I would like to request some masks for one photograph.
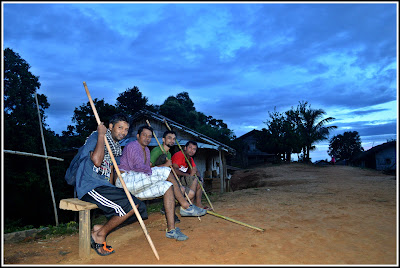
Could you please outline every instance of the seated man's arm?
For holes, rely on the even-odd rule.
[[[174,167],[175,173],[179,176],[189,176],[190,174],[186,172],[181,171],[179,168],[180,168],[178,164],[174,163],[172,165],[173,169]]]
[[[199,177],[200,176],[200,172],[198,170],[196,166],[194,166],[193,169],[190,169],[189,167],[190,175],[192,176],[197,175]]]
[[[168,167],[172,166],[172,161],[169,159],[168,158],[166,154],[162,154],[157,157],[159,158],[154,159],[152,155],[150,161],[151,167]]]
[[[98,135],[97,142],[96,146],[93,152],[91,152],[90,156],[92,161],[96,167],[100,167],[103,161],[104,157],[104,152],[105,142],[104,140],[107,129],[106,128],[103,124],[99,124],[97,128]]]

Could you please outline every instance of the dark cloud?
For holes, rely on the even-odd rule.
[[[347,113],[350,115],[348,116],[357,115],[355,116],[360,115],[367,115],[372,113],[384,111],[388,111],[390,109],[368,109],[370,110],[358,111],[354,111],[350,113]]]
[[[77,3],[33,4],[3,4],[4,20],[3,29],[4,47],[10,47],[31,65],[33,74],[39,76],[42,84],[39,93],[47,95],[50,106],[46,111],[50,127],[58,133],[66,129],[75,108],[87,102],[82,82],[86,81],[93,98],[105,99],[107,103],[114,104],[117,96],[129,87],[138,86],[148,99],[164,99],[179,92],[188,91],[198,111],[222,120],[240,136],[254,127],[261,129],[268,118],[268,112],[276,108],[280,113],[298,105],[299,101],[308,101],[314,108],[350,110],[349,114],[342,114],[343,118],[366,115],[386,109],[373,106],[396,100],[397,91],[396,28],[396,5],[388,3],[380,4],[305,4],[265,3],[215,4],[211,3],[184,5],[180,4],[106,4],[81,4]],[[358,128],[365,134],[378,132],[393,131],[393,125],[378,125],[374,127],[355,122],[351,127]]]
[[[338,127],[335,131],[337,133],[342,134],[347,131],[357,131],[360,136],[379,136],[396,135],[397,131],[397,124],[396,120],[391,120],[381,121],[376,120],[372,121],[354,121],[350,123],[343,123],[337,122],[333,123]]]

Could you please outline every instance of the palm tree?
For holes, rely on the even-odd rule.
[[[336,119],[332,117],[321,119],[326,112],[321,109],[311,109],[311,105],[308,105],[307,101],[300,103],[297,109],[298,111],[297,116],[298,114],[298,127],[300,131],[301,135],[303,139],[303,148],[304,160],[307,162],[311,161],[309,155],[310,151],[315,149],[314,143],[327,139],[331,130],[337,128],[337,126],[324,126],[328,123]]]

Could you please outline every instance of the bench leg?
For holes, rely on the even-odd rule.
[[[82,211],[79,211],[79,257],[83,257],[81,258],[88,257],[90,254],[90,248],[91,250],[90,241],[90,234],[91,236],[90,229],[90,210],[86,210]]]

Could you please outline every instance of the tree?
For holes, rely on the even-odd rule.
[[[119,97],[117,98],[116,107],[122,112],[128,115],[134,115],[134,114],[142,109],[147,108],[148,97],[143,97],[143,96],[138,87],[134,86],[133,88],[129,88],[124,92],[119,94]]]
[[[9,48],[5,48],[4,54],[4,149],[39,154],[43,154],[43,147],[35,97],[35,94],[40,87],[39,77],[32,74],[29,70],[31,66],[15,52]],[[54,223],[53,213],[45,163],[44,159],[31,156],[23,156],[11,154],[4,154],[4,212],[6,224],[10,223],[16,223],[20,225],[37,224],[36,226]],[[47,153],[62,146],[52,130],[46,128],[45,117],[45,110],[50,106],[45,95],[37,94],[40,114]],[[58,163],[52,163],[50,166],[52,177],[63,177],[63,173],[55,172],[59,167]],[[55,180],[53,186],[56,200],[60,194],[59,187],[60,180]]]
[[[328,117],[324,119],[321,119],[326,112],[321,109],[312,109],[306,100],[305,102],[300,102],[297,108],[297,112],[298,118],[296,119],[298,126],[299,131],[304,143],[303,150],[304,156],[304,160],[309,163],[311,160],[309,156],[311,150],[314,150],[315,148],[314,144],[320,141],[327,139],[331,130],[337,128],[337,126],[326,126],[324,125],[336,119],[332,117]]]
[[[346,160],[350,159],[357,154],[364,151],[363,147],[361,145],[361,139],[357,131],[350,131],[348,132],[344,132],[343,135],[341,134],[336,135],[330,139],[329,150],[327,151],[329,156],[334,157],[338,160]]]
[[[228,128],[227,124],[223,122],[223,120],[213,118],[212,116],[207,116],[200,112],[197,112],[198,123],[195,127],[195,130],[220,142],[229,145],[231,145],[232,140],[236,138],[233,132]]]
[[[193,101],[190,98],[188,92],[182,92],[174,96],[169,96],[159,108],[159,114],[160,114],[174,121],[203,134],[218,141],[229,145],[229,144],[234,138],[234,134],[222,120],[215,119],[211,116],[207,116],[203,113],[196,111]]]
[[[72,120],[76,125],[74,126],[74,130],[78,135],[81,139],[80,140],[81,146],[85,140],[93,131],[97,130],[98,125],[91,106],[89,100],[87,103],[82,105],[79,107],[74,109],[74,114]],[[100,119],[107,127],[110,119],[113,115],[119,112],[119,111],[115,106],[105,103],[104,99],[98,100],[96,97],[93,102]],[[68,131],[63,133],[68,134]],[[67,127],[71,130],[70,126]]]
[[[330,130],[338,127],[334,126],[325,126],[325,124],[335,119],[332,117],[321,119],[322,115],[326,113],[321,109],[312,109],[308,102],[300,102],[296,109],[292,108],[284,113],[277,113],[275,108],[273,113],[269,112],[270,117],[271,119],[264,122],[267,126],[259,135],[257,145],[261,151],[272,153],[279,155],[286,154],[286,161],[290,161],[290,154],[303,152],[303,161],[310,162],[309,152],[315,148],[314,144],[317,142],[328,138]]]
[[[277,112],[275,107],[273,112],[269,112],[270,119],[263,123],[267,124],[267,128],[263,128],[261,132],[258,133],[256,145],[258,149],[264,152],[272,153],[277,155],[277,159],[281,159],[281,155],[285,156],[286,161],[290,162],[291,158],[291,153],[298,151],[297,141],[299,140],[297,136],[296,128],[292,121],[290,121],[287,115],[282,113]]]
[[[195,129],[198,121],[198,115],[195,109],[194,104],[190,98],[188,92],[182,92],[174,96],[169,96],[160,107],[160,114],[161,114],[170,119],[186,126],[190,128]]]
[[[43,149],[41,141],[40,131],[40,127],[38,119],[37,108],[34,94],[40,87],[39,77],[32,74],[29,70],[31,66],[15,52],[9,48],[4,49],[4,125],[5,149],[28,152],[35,153],[43,153]],[[45,121],[44,109],[48,109],[49,105],[46,95],[37,94],[43,128],[47,125]]]

